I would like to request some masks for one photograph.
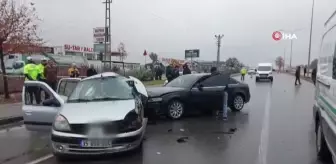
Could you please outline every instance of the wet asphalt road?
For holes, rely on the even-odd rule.
[[[245,82],[249,84],[252,98],[249,103],[245,106],[243,111],[235,113],[229,112],[229,120],[226,122],[216,120],[214,117],[192,117],[173,122],[169,121],[161,121],[156,125],[149,125],[143,147],[142,152],[134,152],[111,156],[112,157],[86,158],[78,161],[74,160],[67,163],[125,164],[168,164],[172,163],[177,164],[213,164],[218,163],[235,164],[322,164],[316,159],[315,150],[315,139],[312,115],[313,96],[314,92],[312,84],[302,80],[303,85],[294,87],[294,77],[284,74],[275,75],[273,85],[267,82],[255,83],[254,78],[246,77]],[[38,164],[57,164],[56,160],[52,156],[48,156],[50,152],[48,145],[48,135],[28,132],[22,127],[17,126],[8,130],[0,131],[0,163],[12,164],[27,163],[42,157],[47,157]],[[187,136],[190,138],[184,143],[179,143],[175,140],[182,136]],[[237,129],[233,134],[226,134],[231,129]]]

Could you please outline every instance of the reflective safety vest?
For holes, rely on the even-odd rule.
[[[33,80],[37,80],[37,77],[40,72],[40,71],[37,65],[36,64],[28,63],[30,64],[26,64],[24,67],[24,74],[28,74]],[[27,78],[25,78],[25,80],[30,80]]]
[[[244,68],[242,69],[241,70],[241,74],[246,74],[247,72],[248,71]]]
[[[44,79],[45,79],[44,72],[44,68],[46,67],[42,64],[38,64],[40,65],[37,65],[37,67],[39,71],[40,75],[41,73],[41,78]]]

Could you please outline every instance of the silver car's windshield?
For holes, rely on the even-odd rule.
[[[120,77],[101,77],[103,78],[98,78],[86,80],[79,82],[74,90],[70,95],[68,99],[68,103],[75,102],[101,101],[120,100],[134,99],[134,91],[132,87],[126,82],[124,78]]]

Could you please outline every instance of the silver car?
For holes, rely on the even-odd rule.
[[[52,148],[54,155],[59,159],[73,155],[95,155],[127,151],[138,148],[142,145],[147,123],[147,118],[144,118],[144,104],[147,100],[148,95],[145,87],[140,80],[133,77],[127,78],[111,72],[107,72],[83,79],[75,78],[69,78],[61,79],[55,93],[46,83],[37,81],[25,81],[22,93],[23,101],[24,123],[27,130],[32,131],[50,131]],[[29,99],[27,88],[37,87],[51,97],[43,101],[41,105],[33,105]]]

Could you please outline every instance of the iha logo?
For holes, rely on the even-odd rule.
[[[297,36],[294,34],[286,33],[278,31],[274,31],[276,32],[273,32],[272,36],[273,40],[277,41],[282,40],[288,40],[297,39]]]

